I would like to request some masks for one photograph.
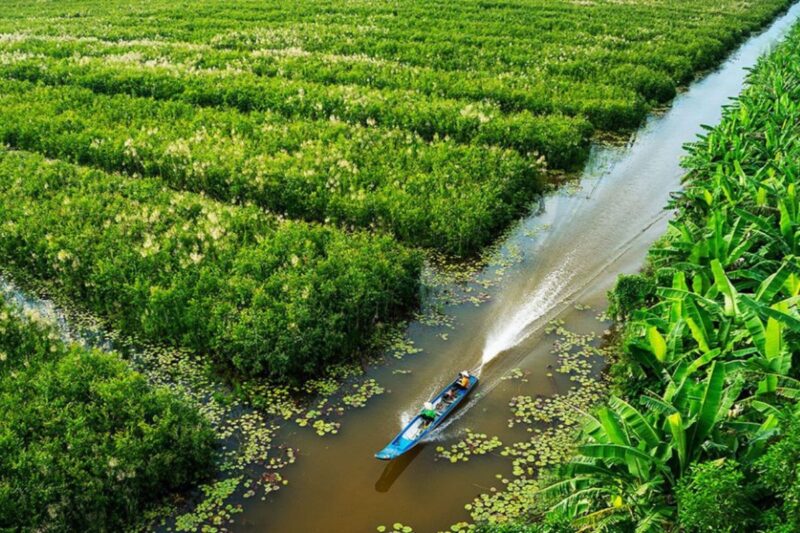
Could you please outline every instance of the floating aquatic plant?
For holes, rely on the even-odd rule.
[[[436,448],[437,453],[439,457],[454,463],[461,461],[467,461],[473,456],[484,455],[503,445],[497,436],[490,437],[485,434],[474,432],[469,429],[465,429],[466,436],[460,441],[447,448],[440,446]]]
[[[376,531],[379,533],[413,533],[413,528],[402,523],[396,521],[391,527],[382,525],[376,527]]]
[[[378,384],[374,379],[369,379],[362,383],[353,385],[354,392],[343,397],[341,402],[351,407],[362,407],[366,404],[368,400],[374,396],[385,393],[385,389]]]

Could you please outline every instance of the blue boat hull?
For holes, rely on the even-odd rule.
[[[420,415],[413,418],[387,446],[375,454],[376,458],[383,460],[391,460],[411,450],[428,435],[434,431],[456,408],[478,383],[478,378],[470,375],[470,384],[465,390],[457,386],[457,380],[448,385],[431,401],[438,413],[436,418],[431,422],[426,424],[426,420]],[[456,396],[450,401],[446,400],[445,395],[451,390],[455,390]]]

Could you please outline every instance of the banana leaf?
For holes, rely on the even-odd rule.
[[[661,439],[653,427],[643,414],[628,403],[617,397],[611,397],[608,403],[611,408],[617,413],[620,418],[632,431],[637,437],[649,447],[656,447],[661,443]]]
[[[709,370],[708,377],[704,384],[701,401],[696,420],[690,432],[689,442],[692,449],[698,449],[701,444],[705,441],[718,421],[717,417],[722,400],[725,377],[725,366],[718,364],[715,360]]]

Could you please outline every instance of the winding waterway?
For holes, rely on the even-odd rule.
[[[545,324],[556,317],[565,321],[569,328],[578,332],[601,331],[608,326],[593,317],[605,307],[605,296],[619,273],[633,273],[642,266],[649,245],[665,231],[669,215],[664,209],[671,192],[680,188],[682,146],[702,132],[702,125],[718,123],[722,107],[741,91],[748,67],[784,36],[800,14],[800,5],[795,5],[763,32],[751,37],[717,69],[694,83],[675,99],[667,113],[651,117],[626,147],[595,146],[577,187],[547,195],[533,214],[521,222],[502,244],[500,254],[520,256],[495,286],[487,289],[491,300],[477,307],[469,303],[449,307],[444,311],[455,318],[453,330],[411,323],[408,334],[424,352],[367,372],[390,392],[374,399],[365,408],[348,412],[338,435],[321,439],[310,430],[292,426],[280,437],[300,450],[298,462],[286,470],[289,485],[264,502],[248,502],[235,527],[241,531],[298,532],[371,532],[380,524],[403,522],[419,532],[446,530],[453,523],[469,518],[463,504],[494,486],[502,489],[495,474],[509,475],[509,459],[489,454],[459,465],[436,459],[435,444],[428,443],[407,456],[387,464],[374,459],[373,454],[390,440],[421,402],[463,368],[478,369],[481,379],[480,392],[435,439],[450,442],[468,427],[510,442],[527,438],[507,426],[509,399],[516,394],[549,395],[569,389],[569,381],[547,376],[549,365],[553,364],[552,342],[542,342]],[[528,382],[499,379],[512,368],[522,368],[528,375]],[[593,312],[575,310],[575,303],[593,306]],[[481,276],[492,279],[495,266]]]

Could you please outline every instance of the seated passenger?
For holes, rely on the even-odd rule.
[[[432,422],[437,416],[437,412],[434,406],[431,402],[426,402],[421,413],[422,418],[428,423]]]

